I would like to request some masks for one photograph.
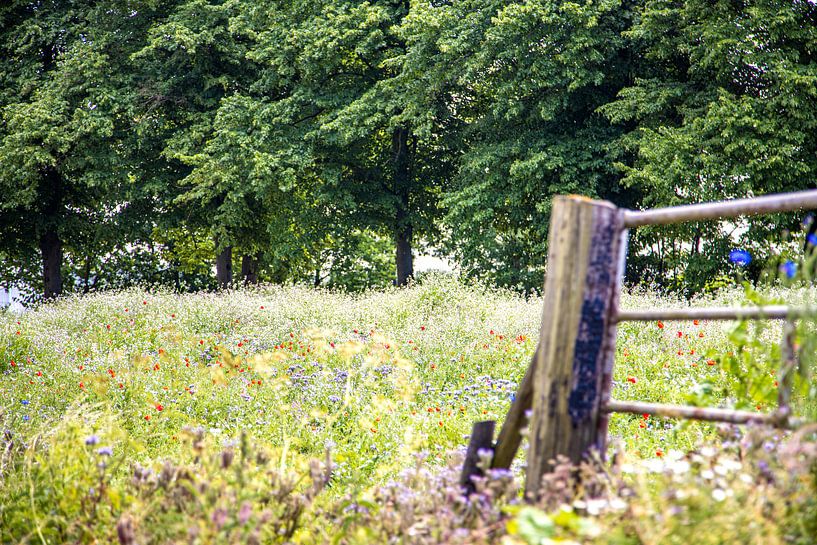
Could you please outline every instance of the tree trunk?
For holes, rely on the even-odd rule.
[[[232,281],[232,246],[225,246],[216,256],[216,275],[219,288],[224,289],[228,288]],[[218,249],[218,244],[216,246]]]
[[[43,264],[43,274],[44,296],[47,299],[55,298],[62,293],[62,279],[61,274],[62,252],[62,246],[61,241],[55,227],[49,227],[41,237],[39,241]]]
[[[245,255],[242,257],[241,274],[245,285],[253,285],[258,284],[258,268],[259,260],[257,256]]]
[[[396,234],[396,252],[397,286],[403,286],[407,284],[409,279],[414,276],[413,265],[413,257],[411,243],[413,228],[407,221],[403,228],[399,227],[401,221],[405,221],[407,214],[403,209],[398,209],[397,216],[398,228]]]
[[[91,264],[91,260],[90,256],[86,256],[86,258],[83,276],[83,293],[87,294],[90,290],[90,278]]]
[[[61,295],[63,287],[62,283],[61,268],[63,255],[62,250],[62,241],[59,236],[58,227],[63,217],[63,182],[61,174],[55,167],[46,167],[41,173],[43,183],[39,186],[38,191],[45,223],[44,229],[39,233],[39,243],[43,266],[43,293],[45,299],[50,299]]]
[[[392,147],[394,167],[394,185],[395,193],[398,198],[395,221],[396,267],[398,286],[405,286],[414,273],[413,268],[412,242],[413,230],[410,213],[411,156],[408,144],[409,130],[403,126],[396,128],[393,134]]]

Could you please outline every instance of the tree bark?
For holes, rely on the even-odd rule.
[[[218,284],[220,289],[227,289],[232,281],[232,246],[225,246],[216,256],[216,275]],[[218,244],[215,245],[218,249]]]
[[[396,234],[396,254],[397,286],[405,286],[408,282],[409,278],[413,277],[414,273],[413,268],[413,257],[411,243],[413,229],[410,224],[399,227],[401,221],[404,221],[407,216],[406,212],[402,209],[398,209],[397,216],[398,228]]]
[[[254,285],[259,283],[258,275],[258,268],[259,260],[257,256],[247,255],[242,256],[241,275],[245,285]]]
[[[90,278],[91,264],[91,260],[90,256],[86,256],[85,265],[83,275],[83,293],[87,294],[90,290]]]
[[[62,293],[62,279],[61,274],[62,252],[62,244],[55,227],[49,227],[41,236],[39,241],[43,264],[43,275],[44,297],[50,299],[57,297]]]
[[[42,173],[42,182],[38,189],[39,197],[42,204],[42,216],[45,224],[39,234],[39,243],[43,266],[43,292],[45,300],[54,298],[62,294],[63,287],[61,268],[63,256],[62,241],[59,235],[58,227],[63,215],[63,183],[62,176],[54,166],[44,167]]]
[[[412,242],[413,230],[410,214],[411,155],[408,144],[409,134],[408,128],[402,126],[395,129],[392,140],[392,148],[394,168],[394,187],[397,200],[395,223],[396,263],[397,286],[405,286],[414,273],[413,268]]]

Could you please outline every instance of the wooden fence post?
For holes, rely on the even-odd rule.
[[[483,470],[478,466],[480,459],[479,454],[480,450],[486,450],[493,453],[493,440],[495,425],[495,421],[483,421],[474,423],[460,478],[460,483],[464,490],[465,496],[467,497],[474,492],[476,488],[472,478],[483,476]]]
[[[543,474],[552,470],[552,461],[561,454],[576,464],[594,448],[603,454],[606,441],[606,419],[600,410],[609,391],[614,353],[615,319],[623,262],[620,256],[623,243],[623,213],[610,203],[574,196],[554,198],[550,224],[549,247],[540,338],[533,376],[533,396],[525,495],[532,499],[538,496]]]

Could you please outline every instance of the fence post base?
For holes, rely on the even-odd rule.
[[[478,477],[483,475],[483,471],[478,467],[480,450],[490,450],[493,455],[493,440],[495,425],[495,421],[483,421],[474,423],[461,474],[460,482],[466,497],[475,491],[475,486],[472,477],[476,476]]]

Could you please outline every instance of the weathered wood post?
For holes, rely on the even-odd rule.
[[[475,491],[476,487],[472,477],[481,477],[483,472],[479,465],[481,450],[486,450],[493,453],[493,440],[495,425],[495,421],[483,421],[474,423],[460,478],[460,483],[463,488],[466,497]]]
[[[538,353],[534,361],[532,388],[533,395],[525,494],[532,498],[538,496],[543,474],[552,470],[552,461],[561,454],[577,464],[594,448],[604,453],[607,431],[607,419],[601,408],[609,396],[615,345],[615,318],[624,259],[625,233],[623,229],[623,215],[613,204],[575,196],[554,198],[550,224],[549,247]]]

